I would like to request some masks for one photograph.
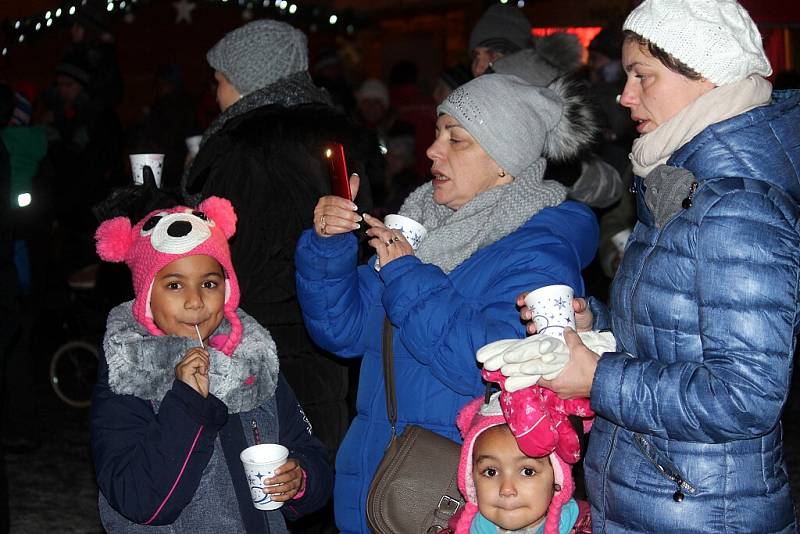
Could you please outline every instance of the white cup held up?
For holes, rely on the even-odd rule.
[[[155,181],[157,187],[160,187],[164,160],[164,154],[153,154],[133,154],[129,155],[134,183],[139,185],[143,184],[143,167],[146,165],[151,168]]]
[[[425,227],[411,218],[396,214],[389,214],[384,219],[384,225],[388,228],[398,230],[402,233],[404,238],[409,242],[413,250],[417,250],[420,244],[427,234]],[[380,271],[380,263],[376,258],[375,267],[375,271]]]
[[[417,250],[423,239],[425,238],[427,231],[424,226],[411,218],[396,214],[389,214],[384,219],[384,224],[387,228],[399,230],[414,250]]]
[[[286,463],[289,451],[286,447],[278,444],[259,444],[247,448],[240,453],[240,458],[243,464],[247,480],[249,485],[254,506],[260,510],[274,510],[279,508],[285,503],[273,501],[266,491],[268,487],[263,480],[273,477],[276,469]]]
[[[566,327],[575,329],[575,314],[572,306],[573,290],[569,285],[549,285],[537,289],[529,293],[524,299],[525,305],[532,311],[532,318],[538,333],[558,338],[563,341],[563,332]]]

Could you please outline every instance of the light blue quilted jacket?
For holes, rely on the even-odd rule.
[[[595,533],[790,533],[797,532],[783,452],[780,417],[790,387],[800,302],[800,92],[774,92],[772,103],[707,128],[673,154],[667,164],[691,170],[699,184],[688,209],[681,209],[659,229],[643,200],[645,186],[637,179],[639,218],[612,289],[610,317],[597,308],[597,326],[607,326],[609,319],[621,353],[607,353],[599,362],[591,393],[592,405],[597,413],[585,465]]]

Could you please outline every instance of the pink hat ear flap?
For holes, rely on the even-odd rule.
[[[236,229],[237,217],[230,201],[221,197],[211,196],[198,205],[198,209],[206,214],[208,218],[214,222],[223,232],[223,233],[228,240],[234,235]]]
[[[472,522],[479,510],[477,505],[467,501],[459,517],[454,530],[454,534],[469,534]]]
[[[546,534],[559,534],[559,525],[563,506],[571,499],[574,492],[574,481],[572,476],[571,467],[556,454],[552,453],[549,457],[554,471],[554,482],[560,486],[560,490],[555,492],[548,509],[543,532]]]
[[[112,262],[123,262],[134,241],[131,230],[132,229],[130,220],[124,217],[117,217],[112,219],[104,221],[95,232],[96,248],[99,257],[105,261]]]
[[[456,420],[456,424],[460,431],[463,439],[467,437],[466,436],[472,428],[474,416],[478,413],[480,407],[483,402],[483,398],[476,398],[463,407],[459,413]]]
[[[225,316],[229,321],[231,325],[230,333],[226,334],[220,334],[212,336],[209,341],[211,346],[229,356],[231,356],[241,340],[243,332],[243,327],[239,318],[235,311],[226,311]]]

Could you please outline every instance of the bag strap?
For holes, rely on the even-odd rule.
[[[383,369],[385,388],[387,416],[391,426],[392,439],[396,438],[397,409],[394,378],[393,363],[393,329],[387,315],[385,316],[383,326],[383,341],[382,345],[383,365]]]

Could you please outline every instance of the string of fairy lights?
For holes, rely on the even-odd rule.
[[[297,25],[306,25],[311,32],[330,31],[352,35],[361,20],[352,11],[338,12],[331,9],[313,5],[306,5],[296,1],[284,0],[182,0],[173,3],[177,13],[176,23],[192,23],[191,13],[197,6],[235,8],[239,9],[244,20],[259,17],[276,17],[288,20],[296,20]],[[127,22],[133,22],[136,11],[149,0],[110,0],[94,2],[90,0],[68,0],[58,7],[17,19],[5,20],[0,27],[0,56],[8,56],[14,47],[24,45],[43,33],[72,24],[71,19],[87,8],[87,3],[91,3],[93,9],[105,9],[109,16],[121,16]]]

